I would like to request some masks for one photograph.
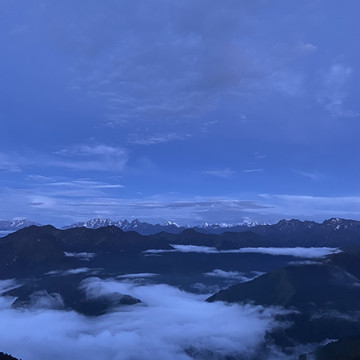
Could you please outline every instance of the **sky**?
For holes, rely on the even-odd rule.
[[[158,224],[170,219],[181,224],[261,222],[275,222],[283,218],[296,218],[320,221],[333,217],[360,219],[360,176],[359,159],[360,105],[358,101],[360,52],[358,44],[360,3],[356,0],[339,1],[331,0],[210,0],[175,1],[171,0],[77,0],[28,1],[0,0],[0,219],[25,218],[45,224],[64,225],[97,217],[146,221]]]

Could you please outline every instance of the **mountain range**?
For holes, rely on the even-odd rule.
[[[209,224],[205,223],[200,226],[181,226],[174,222],[168,221],[163,224],[153,224],[141,221],[137,219],[130,221],[126,220],[119,220],[115,221],[110,219],[95,218],[85,222],[79,222],[62,227],[62,229],[67,229],[79,227],[84,227],[90,229],[97,229],[101,227],[111,226],[115,226],[124,231],[135,231],[143,235],[151,235],[163,232],[178,234],[187,229],[193,229],[200,233],[211,234],[221,234],[225,232],[245,232],[250,231],[259,235],[276,236],[280,234],[285,235],[291,235],[296,234],[300,237],[318,233],[346,232],[348,234],[360,232],[360,221],[336,218],[332,218],[319,223],[312,221],[301,221],[296,219],[286,220],[284,219],[275,224],[259,224],[255,222],[246,222],[234,225],[228,224]],[[41,225],[37,223],[26,219],[18,220],[4,220],[0,221],[0,231],[9,232],[18,230],[33,225]]]
[[[14,297],[13,309],[28,309],[45,304],[55,310],[73,310],[87,316],[100,316],[111,312],[120,306],[136,306],[143,301],[124,292],[117,292],[89,298],[84,291],[84,284],[95,276],[104,279],[135,275],[147,277],[157,276],[159,281],[187,290],[206,283],[214,289],[207,301],[259,305],[265,307],[281,307],[289,311],[281,317],[290,326],[272,330],[268,335],[272,342],[281,349],[295,347],[299,344],[321,343],[327,339],[342,339],[339,344],[317,349],[316,359],[337,359],[334,354],[354,351],[354,344],[360,337],[360,221],[333,218],[320,223],[310,221],[284,220],[272,225],[241,226],[227,227],[220,233],[206,233],[206,230],[218,231],[220,226],[207,226],[196,228],[182,228],[175,224],[158,225],[156,234],[146,235],[130,230],[131,226],[144,231],[146,224],[138,221],[117,223],[125,228],[123,229],[105,220],[98,220],[65,229],[58,229],[50,225],[45,226],[29,225],[0,239],[0,279],[17,279],[20,285],[5,291],[3,295]],[[342,252],[325,257],[308,259],[288,256],[266,256],[259,254],[243,253],[238,250],[259,248],[264,249],[271,247],[278,249],[304,247],[313,251],[313,247],[341,248]],[[163,228],[178,229],[178,233],[166,232]],[[236,276],[244,277],[245,273],[247,280],[238,281]],[[304,359],[315,354],[302,354]],[[216,276],[226,276],[221,282]]]
[[[16,231],[25,227],[27,227],[33,225],[41,225],[37,223],[29,220],[27,219],[15,219],[13,220],[0,220],[0,231],[8,232],[15,231]]]

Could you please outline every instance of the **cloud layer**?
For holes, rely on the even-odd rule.
[[[238,249],[226,250],[219,250],[213,247],[200,246],[192,245],[184,245],[170,244],[176,250],[161,250],[153,249],[147,250],[143,253],[150,254],[158,254],[172,252],[177,251],[186,253],[191,252],[197,253],[214,254],[243,253],[255,253],[271,255],[278,256],[292,256],[302,258],[322,258],[329,255],[341,252],[338,248],[321,247],[317,248],[313,247],[295,247],[291,248],[283,247],[246,247]]]
[[[87,318],[70,311],[46,310],[36,310],[36,306],[29,310],[14,310],[9,307],[10,301],[0,297],[0,312],[2,323],[0,334],[0,349],[27,360],[47,360],[52,357],[61,360],[73,358],[84,360],[104,359],[109,360],[144,359],[158,359],[162,360],[175,359],[183,360],[198,359],[221,359],[225,356],[235,356],[240,355],[247,359],[253,358],[263,342],[266,331],[278,325],[274,318],[282,310],[273,308],[266,309],[259,306],[226,305],[221,303],[204,303],[204,296],[194,295],[166,285],[156,285],[136,284],[129,281],[101,280],[97,278],[89,278],[84,284],[87,292],[105,295],[116,292],[125,293],[141,299],[143,303],[139,305],[121,308],[116,312],[95,318]],[[38,296],[38,304],[41,302]]]

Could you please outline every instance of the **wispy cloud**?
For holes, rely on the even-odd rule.
[[[218,177],[225,178],[229,178],[236,172],[228,168],[225,169],[217,170],[207,170],[202,172],[203,174]]]
[[[336,63],[331,66],[323,75],[323,91],[319,98],[319,102],[323,104],[325,109],[334,117],[356,117],[360,115],[352,110],[346,108],[345,103],[348,96],[347,85],[353,74],[353,70],[350,66],[340,63]]]
[[[49,186],[69,188],[96,189],[115,189],[124,188],[124,186],[120,184],[110,184],[102,182],[97,181],[85,180],[73,180],[71,181],[59,181],[51,182],[47,184]]]
[[[133,203],[133,207],[158,209],[163,208],[190,208],[194,207],[197,208],[201,207],[205,208],[224,207],[228,206],[228,207],[240,209],[257,209],[266,208],[266,206],[263,207],[262,205],[257,203],[254,201],[239,200],[221,199],[201,199],[203,200],[185,201],[180,201],[166,202],[158,201],[154,202],[146,201],[138,201]]]
[[[14,159],[14,157],[4,153],[0,153],[0,170],[12,172],[21,172],[21,166],[19,162]]]
[[[116,171],[122,171],[128,159],[128,153],[124,148],[105,145],[97,145],[93,146],[85,145],[79,145],[74,147],[60,150],[55,153],[60,156],[63,160],[54,160],[51,165],[65,167],[78,170]]]
[[[294,97],[302,95],[304,91],[304,84],[303,74],[289,71],[274,71],[269,78],[270,86],[278,92],[284,95]]]
[[[125,149],[106,145],[99,145],[91,146],[82,144],[71,148],[65,149],[60,150],[54,153],[59,155],[72,157],[75,156],[114,156],[123,155]]]
[[[262,173],[265,171],[261,168],[256,168],[254,169],[246,169],[242,171],[245,173]]]
[[[240,272],[236,271],[226,271],[219,269],[214,269],[214,270],[210,272],[204,273],[205,276],[218,278],[222,278],[226,279],[235,280],[239,282],[245,282],[250,281],[264,274],[263,272],[253,271],[249,273]]]
[[[170,133],[168,134],[159,134],[152,136],[148,137],[140,138],[137,136],[131,136],[129,142],[129,143],[133,144],[149,146],[147,145],[153,145],[171,142],[173,141],[184,140],[190,137],[191,136],[190,134]]]
[[[259,194],[260,198],[264,198],[262,204],[272,205],[272,207],[263,210],[263,213],[282,214],[282,218],[292,218],[325,220],[330,217],[336,217],[353,218],[358,219],[360,216],[359,206],[360,206],[360,196],[327,196],[319,196],[301,195]],[[276,218],[280,218],[279,214]]]
[[[293,172],[304,177],[311,179],[316,181],[317,180],[322,177],[322,174],[319,172],[315,170],[311,171],[307,171],[296,169],[292,169]]]
[[[261,160],[267,157],[266,156],[266,155],[262,153],[258,152],[254,152],[254,153],[253,155],[256,160]]]
[[[305,42],[299,42],[295,47],[295,51],[300,54],[303,55],[307,55],[316,52],[318,49],[319,48],[315,45],[311,43]]]

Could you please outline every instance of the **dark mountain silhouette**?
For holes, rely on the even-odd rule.
[[[76,228],[65,230],[59,230],[49,225],[44,227],[33,226],[27,227],[0,239],[0,278],[6,278],[11,275],[17,277],[23,275],[36,273],[45,271],[64,264],[70,264],[71,260],[66,254],[69,253],[89,253],[104,254],[108,253],[114,255],[122,253],[138,253],[150,249],[162,249],[167,250],[173,248],[163,239],[143,236],[135,232],[124,232],[119,228],[112,226],[96,229]]]
[[[333,219],[326,220],[322,223],[318,223],[310,221],[305,221],[303,222],[295,219],[291,220],[280,220],[277,224],[256,226],[250,229],[253,232],[263,236],[269,241],[277,241],[280,246],[281,243],[288,244],[292,243],[301,244],[301,246],[340,246],[344,247],[360,243],[360,221],[331,218]]]
[[[315,353],[316,357],[316,360],[360,360],[360,336],[351,336],[353,337],[348,337],[332,342],[320,349]]]
[[[241,247],[264,246],[268,245],[268,242],[261,236],[251,232],[235,233],[231,233],[229,232],[217,235],[211,234],[200,233],[193,229],[187,229],[179,234],[170,234],[165,232],[155,235],[159,238],[166,239],[171,244],[192,245],[214,247],[218,249],[236,249]]]
[[[105,295],[100,295],[88,297],[83,286],[83,280],[89,276],[82,274],[66,276],[45,276],[40,279],[33,279],[22,286],[6,292],[5,295],[17,297],[11,307],[18,308],[48,308],[62,310],[74,310],[88,316],[99,316],[111,311],[116,307],[123,305],[133,305],[141,302],[141,301],[126,294],[115,292],[109,293]]]
[[[192,230],[193,232],[211,235],[220,235],[226,233],[242,233],[251,232],[261,236],[266,242],[272,246],[304,246],[340,246],[344,247],[351,246],[355,243],[360,243],[360,221],[333,218],[320,223],[309,221],[301,221],[296,219],[288,220],[280,220],[277,224],[268,225],[240,224],[242,225],[225,226],[217,225],[197,226],[189,228],[183,227],[170,223],[163,225],[155,225],[137,220],[130,222],[126,221],[128,220],[115,222],[107,219],[94,219],[86,223],[79,223],[69,226],[68,228],[79,226],[93,228],[97,228],[109,225],[115,226],[125,231],[135,231],[144,235],[152,235],[160,233],[166,233],[176,235],[184,233],[190,235]],[[196,236],[201,239],[199,235]],[[180,238],[184,237],[183,234]]]
[[[297,342],[319,342],[329,339],[337,339],[347,336],[360,335],[360,322],[355,320],[354,314],[359,314],[360,308],[360,257],[356,254],[341,253],[330,257],[322,263],[318,264],[289,266],[263,275],[252,281],[235,285],[219,292],[207,299],[208,302],[221,301],[233,303],[249,302],[262,305],[283,306],[288,309],[297,311],[286,317],[295,324],[284,331],[274,334],[275,339],[282,345],[288,342],[295,344]]]
[[[93,219],[87,222],[78,223],[65,227],[65,229],[81,228],[90,229],[98,229],[110,226],[118,228],[126,232],[136,232],[143,235],[153,235],[161,233],[180,234],[189,230],[194,230],[198,233],[220,235],[228,232],[233,233],[238,233],[251,232],[261,236],[269,244],[277,246],[335,246],[348,247],[360,242],[360,221],[333,218],[320,223],[309,221],[302,221],[294,219],[290,220],[280,220],[278,223],[270,225],[242,224],[238,225],[222,226],[217,224],[188,228],[169,222],[162,225],[158,224],[150,224],[136,219],[130,222],[126,220],[113,221],[108,219]],[[5,230],[14,231],[22,227],[34,224],[26,219],[20,221],[6,221],[0,222],[0,231],[2,222]]]
[[[100,227],[96,229],[89,229],[85,227],[72,228],[65,230],[60,230],[49,225],[45,226],[29,226],[0,239],[0,278],[23,276],[28,273],[44,272],[48,269],[72,264],[74,259],[70,259],[67,255],[77,253],[92,253],[97,256],[108,254],[115,262],[115,257],[123,253],[136,254],[152,249],[172,250],[171,244],[193,245],[214,247],[218,249],[234,249],[244,247],[320,246],[340,247],[344,249],[354,248],[360,245],[360,227],[358,223],[348,220],[333,219],[320,224],[309,222],[302,222],[298,220],[282,221],[275,225],[264,225],[251,228],[258,233],[250,231],[233,233],[227,232],[218,235],[201,233],[193,229],[187,229],[178,234],[162,232],[155,235],[145,236],[133,231],[123,231],[116,226]]]
[[[0,353],[0,360],[20,360],[8,354],[1,352]]]
[[[271,271],[252,281],[234,285],[213,295],[207,301],[249,302],[267,306],[282,306],[293,312],[282,317],[291,324],[287,329],[275,330],[269,335],[275,343],[283,348],[301,343],[319,343],[327,339],[337,339],[360,334],[360,229],[359,222],[339,219],[330,219],[321,224],[296,220],[283,220],[276,224],[247,227],[248,231],[208,234],[198,229],[186,229],[177,234],[166,232],[145,236],[133,231],[124,231],[116,226],[100,226],[95,229],[79,227],[60,230],[52,226],[29,226],[0,239],[0,279],[15,278],[20,281],[20,286],[5,293],[16,298],[13,304],[14,308],[45,308],[75,310],[85,315],[98,316],[124,305],[134,305],[142,301],[128,295],[115,292],[89,298],[84,291],[83,282],[94,276],[104,279],[135,273],[153,273],[166,283],[187,289],[205,282],[218,287],[220,280],[207,274],[216,275],[215,269],[221,269],[219,273],[234,272]],[[294,258],[280,259],[276,256],[265,257],[260,254],[237,254],[229,252],[206,254],[171,252],[159,253],[145,250],[175,250],[170,244],[206,246],[222,250],[246,247],[320,246],[341,247],[345,252],[331,256],[316,263],[306,263],[282,267]],[[220,288],[235,282],[223,282]]]

